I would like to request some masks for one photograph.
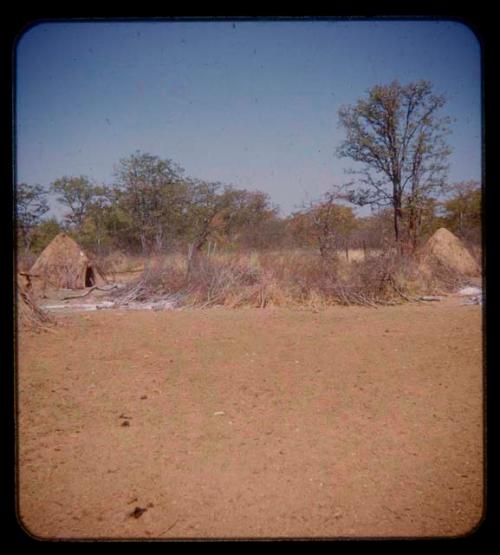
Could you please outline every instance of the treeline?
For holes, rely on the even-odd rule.
[[[345,132],[345,138],[337,148],[337,156],[351,161],[352,182],[332,189],[321,198],[284,218],[266,193],[191,178],[173,161],[138,152],[119,161],[113,185],[94,184],[88,177],[60,177],[46,189],[39,185],[17,184],[17,219],[19,248],[27,252],[37,253],[62,229],[71,234],[85,247],[97,254],[105,254],[114,250],[144,254],[188,249],[190,256],[212,245],[227,249],[269,249],[315,247],[325,259],[347,248],[381,248],[392,244],[401,255],[412,255],[424,239],[438,227],[444,226],[466,241],[479,244],[481,233],[481,189],[479,183],[471,181],[449,185],[447,175],[450,150],[445,139],[450,132],[451,119],[440,113],[446,101],[444,96],[435,93],[430,82],[421,80],[405,85],[395,81],[387,85],[376,85],[354,104],[339,109],[339,123]],[[68,210],[63,220],[46,219],[50,193]],[[370,206],[372,216],[357,217],[352,206]]]
[[[143,153],[137,152],[118,162],[113,185],[95,184],[89,177],[62,176],[47,187],[22,183],[17,185],[17,222],[18,251],[37,254],[61,231],[69,233],[84,247],[97,255],[105,255],[117,250],[125,253],[145,255],[178,251],[196,253],[208,248],[231,250],[302,248],[317,249],[322,257],[335,256],[339,250],[357,248],[378,249],[394,242],[393,209],[385,208],[365,217],[357,217],[353,208],[345,204],[345,197],[333,190],[289,216],[283,217],[266,193],[238,188],[220,183],[203,181],[186,176],[184,170],[170,160]],[[438,228],[444,226],[468,242],[480,243],[481,230],[481,191],[479,183],[470,181],[447,186],[444,199],[427,198],[419,213],[419,241],[423,240]],[[52,195],[67,209],[63,219],[46,218],[49,211],[48,195]]]

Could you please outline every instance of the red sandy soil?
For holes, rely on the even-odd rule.
[[[265,538],[454,536],[469,533],[481,520],[483,509],[483,385],[481,307],[461,305],[462,299],[452,298],[440,303],[422,303],[372,309],[355,307],[312,310],[269,309],[100,312],[59,316],[55,333],[20,333],[18,349],[19,518],[29,533],[42,538]]]

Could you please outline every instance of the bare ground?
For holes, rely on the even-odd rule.
[[[269,309],[102,312],[61,316],[55,333],[20,334],[18,350],[19,517],[31,535],[47,538],[195,538],[453,536],[469,533],[480,521],[483,509],[483,415],[481,307],[460,305],[461,299],[450,298],[443,302],[371,309],[354,307],[312,311]]]

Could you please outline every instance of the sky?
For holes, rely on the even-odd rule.
[[[336,157],[335,150],[345,136],[338,124],[338,109],[361,99],[372,86],[398,80],[403,84],[422,79],[431,81],[436,92],[448,98],[442,113],[455,119],[448,142],[453,151],[450,160],[449,182],[481,179],[481,46],[468,26],[452,21],[308,21],[100,22],[42,22],[28,29],[19,39],[16,50],[15,128],[16,138],[16,181],[47,186],[59,177],[85,175],[97,183],[112,184],[117,163],[137,150],[175,161],[192,177],[267,192],[284,216],[322,195],[333,185],[351,180],[345,172],[353,163]],[[61,208],[52,200],[52,214],[62,215]]]

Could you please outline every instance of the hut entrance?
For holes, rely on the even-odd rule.
[[[85,282],[85,287],[91,287],[95,285],[95,278],[93,270],[91,266],[86,267]]]

